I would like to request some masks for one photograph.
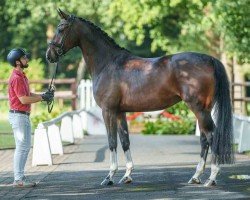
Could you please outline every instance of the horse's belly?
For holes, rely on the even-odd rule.
[[[142,95],[140,94],[136,94],[127,96],[122,99],[120,106],[120,110],[124,112],[137,112],[150,111],[161,110],[171,106],[181,100],[179,96],[173,94],[171,95],[165,95],[159,94],[152,92],[151,94],[150,92]]]

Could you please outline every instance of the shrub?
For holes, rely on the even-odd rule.
[[[55,109],[54,107],[51,113],[48,113],[47,108],[42,110],[41,111],[36,113],[36,114],[31,116],[32,127],[33,129],[37,128],[38,124],[42,122],[48,121],[59,116],[59,115],[63,113],[61,109],[59,107],[55,107]]]
[[[148,134],[156,134],[160,135],[169,134],[190,134],[194,133],[195,127],[195,117],[194,115],[183,101],[171,107],[166,109],[166,111],[172,114],[181,118],[180,120],[173,121],[173,120],[161,117],[158,118],[155,122],[149,121],[145,122],[144,127],[144,128],[141,133]]]
[[[142,131],[142,133],[147,134],[155,134],[159,135],[170,134],[185,135],[189,134],[193,134],[195,127],[195,121],[190,119],[182,119],[177,121],[167,120],[158,119],[156,122],[145,122],[144,128]]]
[[[195,117],[193,113],[183,101],[180,102],[166,109],[166,111],[172,114],[176,115],[180,117],[186,118],[186,117],[190,118],[194,118]]]

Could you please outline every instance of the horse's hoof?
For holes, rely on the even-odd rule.
[[[125,176],[127,177],[123,177],[119,182],[119,184],[125,183],[123,184],[128,184],[132,182],[132,180],[131,176]]]
[[[199,178],[194,178],[192,177],[188,182],[188,184],[201,184],[201,179]]]
[[[210,187],[218,185],[217,184],[215,180],[212,180],[208,179],[204,184],[205,187]]]
[[[112,180],[108,179],[104,179],[104,181],[100,184],[104,186],[109,186],[114,184],[114,182]]]

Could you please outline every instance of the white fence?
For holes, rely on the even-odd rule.
[[[88,110],[92,108],[97,106],[97,105],[93,96],[92,81],[90,80],[86,80],[82,79],[78,87],[78,91],[77,91],[79,99],[79,108],[85,108],[83,109]]]
[[[84,131],[92,135],[101,135],[106,134],[106,130],[100,108],[96,104],[95,100],[93,96],[92,85],[92,80],[82,80],[79,85],[78,88],[79,105],[78,106],[80,110],[71,112],[64,113],[56,118],[49,121],[43,122],[39,124],[35,130],[34,137],[32,164],[33,166],[42,165],[53,165],[52,155],[55,154],[63,155],[63,147],[62,142],[68,142],[73,144],[76,138],[83,138],[83,133]]]
[[[93,92],[92,81],[90,80],[86,80],[82,79],[80,83],[77,90],[79,103],[79,107],[80,109],[84,109],[100,119],[103,120],[102,112],[101,108],[97,105],[95,100],[93,96]],[[88,134],[95,135],[105,135],[106,133],[106,129],[104,123],[99,123],[93,118],[89,116],[87,119],[86,129],[88,133]]]
[[[63,146],[62,141],[67,142],[73,144],[76,138],[84,138],[84,131],[88,131],[88,125],[91,121],[95,120],[96,124],[95,124],[98,128],[98,123],[104,126],[103,124],[103,120],[99,118],[92,113],[83,109],[71,112],[64,113],[56,118],[52,119],[52,120],[40,123],[36,129],[35,128],[34,139],[33,151],[32,160],[32,166],[45,165],[53,165],[52,155],[55,154],[63,155]]]
[[[233,121],[234,133],[234,140],[237,145],[238,143],[238,152],[241,153],[246,151],[250,151],[250,117],[234,115]]]
[[[234,143],[238,145],[238,147],[237,151],[240,153],[242,153],[246,151],[250,151],[250,117],[235,115],[233,115],[233,129]],[[196,129],[195,134],[196,136],[200,136],[200,131],[198,125],[198,123],[196,123]]]

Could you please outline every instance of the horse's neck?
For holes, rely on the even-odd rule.
[[[80,42],[79,47],[81,48],[87,67],[90,72],[92,77],[98,76],[98,75],[102,70],[113,62],[115,58],[124,52],[123,50],[104,39],[106,37],[99,34],[102,34],[100,33],[87,31],[88,33],[87,35],[85,30],[80,33]]]

